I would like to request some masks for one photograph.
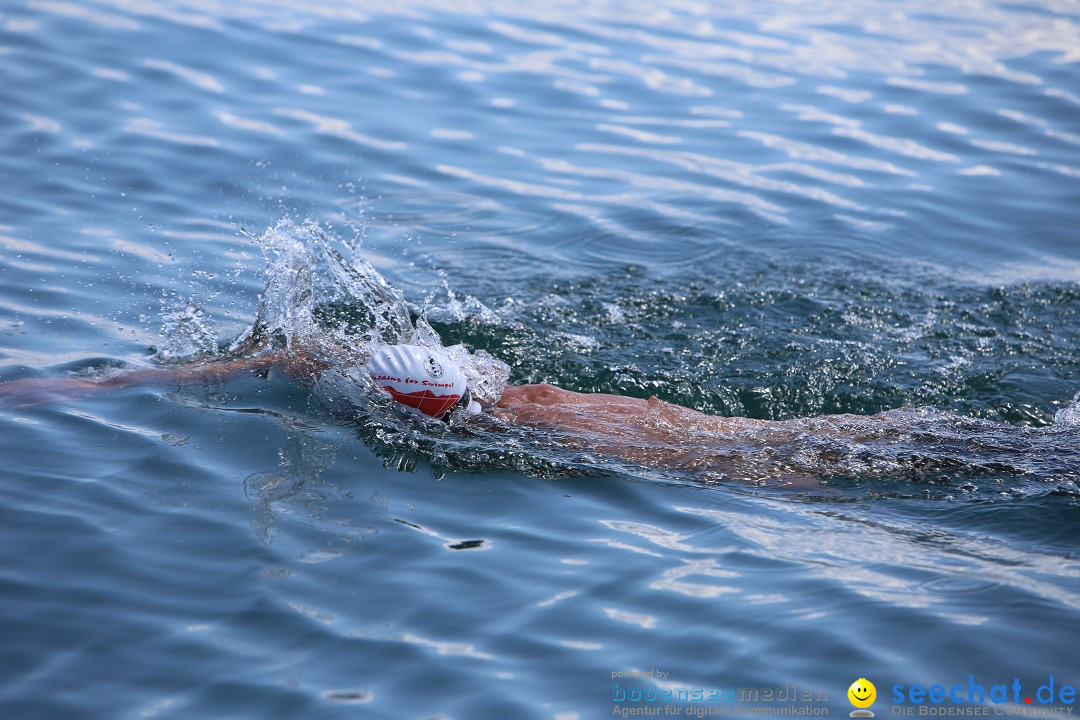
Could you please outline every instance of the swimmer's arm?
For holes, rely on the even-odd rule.
[[[280,368],[291,377],[309,377],[326,367],[325,363],[316,361],[302,354],[277,354],[172,367],[149,367],[132,370],[121,375],[100,379],[62,377],[42,378],[28,378],[0,383],[0,406],[23,408],[47,402],[60,402],[87,397],[103,391],[139,386],[173,387],[200,383],[207,384],[222,383],[250,375],[264,375],[273,368]]]

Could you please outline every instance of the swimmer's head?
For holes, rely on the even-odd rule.
[[[368,361],[366,367],[377,387],[410,410],[437,419],[444,418],[448,412],[460,403],[464,405],[471,413],[480,411],[476,402],[471,402],[465,377],[459,368],[443,352],[416,345],[393,345],[382,347],[374,353]]]

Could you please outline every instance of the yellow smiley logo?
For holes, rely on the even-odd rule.
[[[850,685],[847,694],[850,702],[857,708],[863,709],[872,705],[876,698],[876,688],[872,683],[864,678],[860,678]]]

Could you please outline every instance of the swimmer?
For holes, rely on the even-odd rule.
[[[496,430],[507,425],[538,431],[563,446],[592,457],[617,459],[639,465],[689,473],[704,479],[744,478],[759,484],[807,486],[819,483],[822,464],[845,459],[837,442],[872,443],[879,441],[902,450],[889,453],[889,459],[903,458],[917,473],[956,467],[956,456],[975,459],[967,465],[1024,475],[1025,458],[1010,455],[1004,442],[1000,453],[974,457],[965,437],[955,434],[962,424],[971,423],[970,435],[979,434],[984,448],[991,433],[1023,433],[1025,429],[918,411],[894,410],[869,416],[835,415],[779,421],[715,416],[653,398],[645,399],[602,393],[579,393],[548,384],[506,385],[499,394],[473,398],[462,369],[443,351],[414,345],[383,345],[368,357],[344,364],[363,370],[374,388],[402,404],[406,411],[445,421],[457,415],[483,429]],[[174,367],[142,368],[108,379],[32,378],[0,383],[0,406],[18,408],[85,397],[100,391],[141,385],[176,386],[219,383],[251,375],[264,377],[275,368],[300,381],[313,381],[335,366],[296,351]],[[921,436],[929,423],[949,430]]]

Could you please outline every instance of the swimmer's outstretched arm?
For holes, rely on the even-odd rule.
[[[179,367],[150,367],[133,370],[124,374],[101,379],[62,377],[27,378],[0,383],[0,405],[22,408],[48,402],[59,402],[87,397],[102,391],[137,386],[173,386],[201,382],[220,382],[252,372],[258,372],[270,366],[259,361],[247,360],[236,360]]]
[[[102,391],[138,386],[174,387],[199,383],[208,384],[221,383],[251,375],[263,375],[273,368],[279,368],[292,377],[310,377],[327,366],[302,354],[286,355],[279,353],[261,356],[172,367],[145,367],[109,378],[95,379],[63,377],[41,378],[28,378],[0,383],[0,406],[23,408],[47,402],[60,402],[87,397]]]

